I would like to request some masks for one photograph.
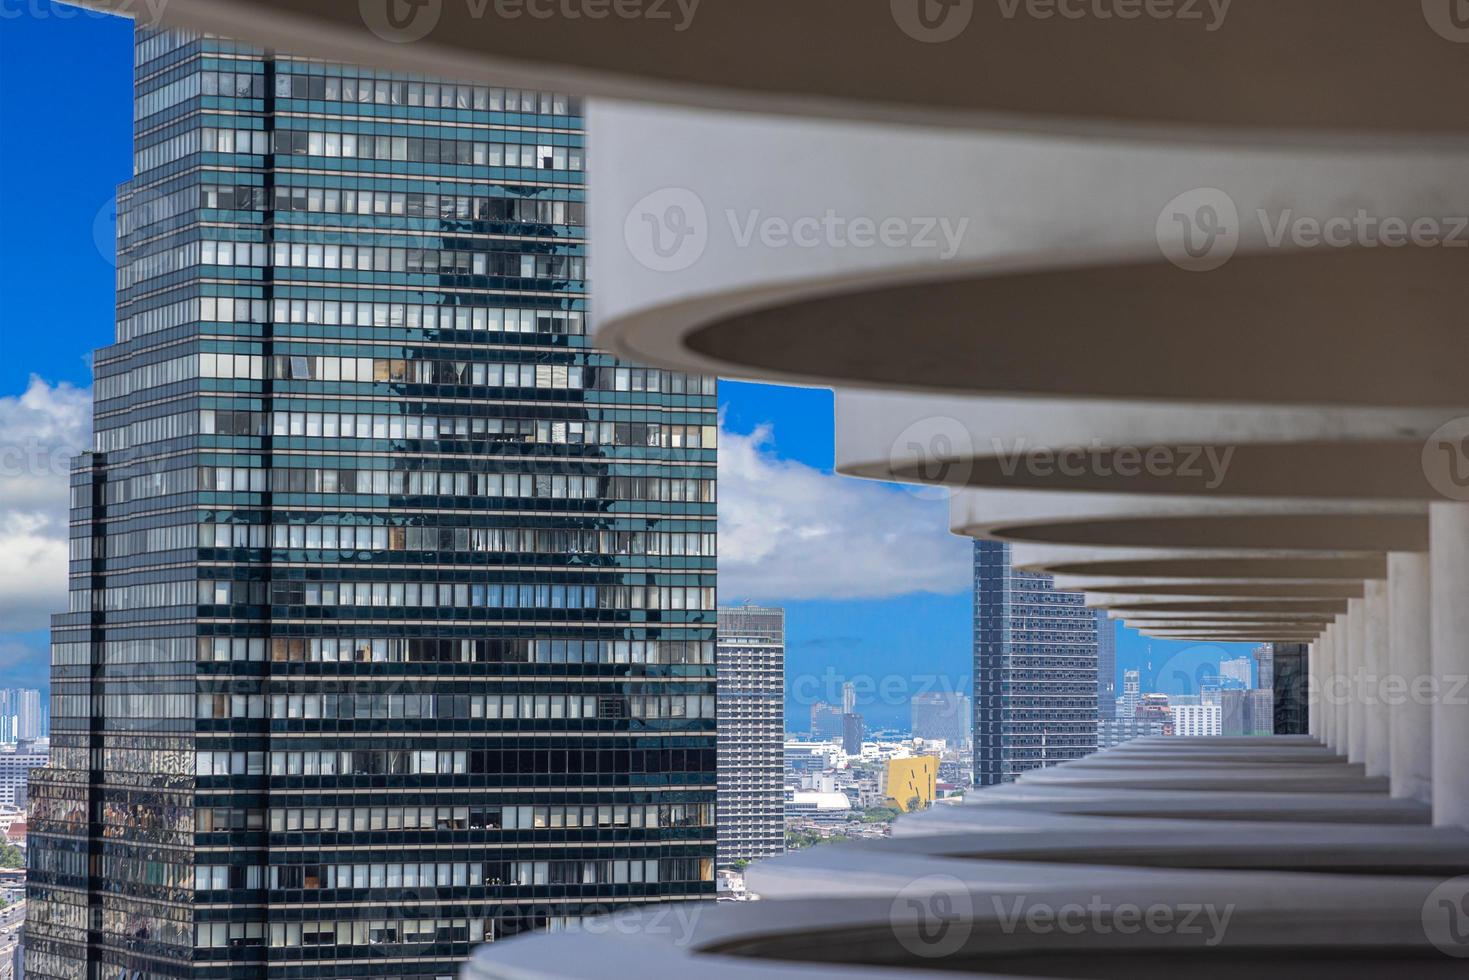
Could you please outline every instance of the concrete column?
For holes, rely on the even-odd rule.
[[[1341,614],[1336,618],[1335,630],[1336,634],[1334,683],[1332,692],[1337,718],[1337,752],[1345,758],[1349,752],[1350,702],[1350,683],[1349,666],[1350,644],[1350,623],[1347,614]]]
[[[1320,672],[1312,677],[1312,699],[1315,704],[1321,727],[1321,738],[1324,744],[1334,749],[1337,743],[1337,719],[1331,701],[1330,693],[1335,671],[1335,651],[1337,630],[1333,622],[1324,632],[1321,643]]]
[[[1469,503],[1453,502],[1430,503],[1430,540],[1431,672],[1436,684],[1432,707],[1432,775],[1433,821],[1435,825],[1469,827],[1469,760],[1465,756],[1465,747],[1469,745],[1469,705],[1465,705],[1465,679],[1469,674]]]
[[[1431,676],[1429,592],[1429,555],[1422,553],[1391,553],[1388,560],[1389,605],[1389,686],[1386,693],[1390,702],[1391,728],[1391,795],[1427,802],[1431,801],[1432,743],[1432,710],[1428,699],[1423,696],[1426,680]]]
[[[1346,753],[1350,763],[1363,763],[1366,757],[1367,733],[1365,705],[1361,689],[1365,665],[1366,619],[1365,599],[1352,599],[1348,602],[1347,625],[1347,655],[1345,667],[1346,681],[1342,686],[1346,694]]]
[[[1387,580],[1376,579],[1365,582],[1364,605],[1364,663],[1358,695],[1362,700],[1365,720],[1365,771],[1367,776],[1388,776],[1391,764],[1391,728],[1390,709],[1382,694],[1382,687],[1388,672],[1389,603]]]

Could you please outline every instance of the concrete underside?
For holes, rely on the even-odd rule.
[[[989,977],[1158,978],[1184,973],[1203,978],[1448,977],[1469,973],[1469,941],[1459,942],[1451,916],[1469,904],[1469,831],[1430,826],[1427,805],[1389,797],[1386,784],[1307,737],[1245,738],[1142,738],[1091,757],[1026,774],[1015,784],[972,790],[965,801],[899,819],[892,839],[812,848],[750,866],[746,882],[763,901],[669,910],[681,925],[654,929],[650,913],[633,914],[592,933],[494,944],[475,955],[466,977],[531,977],[535,962],[554,955],[559,975],[591,978],[624,973],[657,976],[820,978],[850,975],[920,976],[951,969]],[[1132,908],[1151,910],[1151,925],[1125,929]],[[1186,929],[1180,919],[1186,910],[1197,917]]]

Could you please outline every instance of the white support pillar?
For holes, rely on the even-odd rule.
[[[1348,602],[1347,625],[1348,656],[1345,667],[1346,681],[1343,687],[1346,693],[1346,754],[1350,763],[1363,763],[1366,757],[1367,733],[1365,702],[1361,695],[1362,678],[1365,664],[1366,624],[1365,599],[1352,599]]]
[[[1432,770],[1433,824],[1441,826],[1469,827],[1469,762],[1465,753],[1469,743],[1469,706],[1464,703],[1464,680],[1469,674],[1469,503],[1453,502],[1430,503],[1430,535],[1431,670],[1436,682],[1432,710]]]
[[[1336,619],[1337,642],[1335,647],[1336,653],[1336,664],[1333,695],[1337,714],[1337,751],[1342,757],[1346,757],[1349,749],[1350,703],[1350,686],[1349,665],[1350,643],[1350,623],[1347,614],[1341,614]]]
[[[1357,695],[1362,700],[1365,723],[1365,774],[1370,777],[1389,776],[1391,762],[1391,733],[1390,710],[1382,694],[1382,686],[1387,674],[1389,623],[1388,582],[1382,578],[1365,582],[1364,603],[1364,664]]]
[[[1429,699],[1423,696],[1431,676],[1429,590],[1429,556],[1424,553],[1390,553],[1388,560],[1389,606],[1389,695],[1391,719],[1391,791],[1393,796],[1430,802],[1432,787],[1432,709]]]
[[[1346,620],[1344,615],[1337,615],[1331,626],[1332,639],[1322,698],[1329,717],[1328,732],[1330,736],[1330,747],[1339,755],[1346,756],[1346,706],[1343,680],[1347,641]]]
[[[1333,622],[1324,632],[1321,641],[1320,672],[1312,677],[1311,695],[1320,719],[1321,739],[1328,747],[1335,749],[1337,744],[1336,715],[1332,705],[1331,692],[1335,670],[1335,651],[1338,630]]]

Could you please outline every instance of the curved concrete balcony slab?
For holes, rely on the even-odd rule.
[[[912,877],[904,888],[869,896],[709,904],[681,917],[680,928],[667,927],[669,909],[634,911],[572,931],[483,945],[464,968],[465,980],[542,977],[697,976],[718,980],[740,978],[921,977],[940,969],[993,978],[1031,977],[1160,980],[1183,973],[1223,976],[1217,965],[1246,962],[1251,976],[1266,980],[1324,976],[1440,978],[1462,976],[1462,962],[1447,955],[1425,935],[1424,908],[1434,900],[1440,880],[1426,877],[1234,874],[1232,883],[1205,890],[1189,883],[1189,874],[1150,873],[1146,882],[1091,889],[1056,886],[1009,897],[969,886],[950,871]],[[1204,922],[1230,908],[1229,924],[1218,929],[1136,928],[1125,923],[1143,909],[1194,910]],[[1079,929],[1037,928],[1029,910],[1078,912]],[[945,928],[935,931],[937,908],[943,909]]]
[[[1052,784],[1030,783],[988,788],[966,797],[962,805],[931,809],[897,822],[895,832],[913,830],[931,824],[935,833],[1014,825],[1017,813],[1040,813],[1082,817],[1220,821],[1394,824],[1429,824],[1431,815],[1428,806],[1409,799],[1390,799],[1380,791],[1339,793],[1239,791],[1227,793]]]
[[[1173,630],[1152,628],[1140,630],[1143,636],[1156,639],[1206,643],[1240,642],[1245,643],[1280,642],[1312,642],[1321,635],[1321,630],[1285,630],[1263,627],[1256,627],[1236,630],[1219,629],[1215,630],[1193,628]]]
[[[950,497],[950,528],[957,534],[1010,541],[1105,547],[1163,547],[1167,548],[1392,551],[1427,551],[1427,505],[1404,501],[1227,498],[1003,489],[961,489]]]
[[[1192,401],[1431,407],[1464,403],[1455,364],[1469,345],[1456,325],[1469,294],[1452,248],[1351,248],[1385,217],[1469,214],[1463,154],[1435,152],[1264,150],[1006,136],[599,103],[589,113],[591,250],[597,257],[598,344],[637,362],[719,376],[938,392]],[[1349,228],[1344,247],[1314,248],[1300,232],[1300,219]],[[1229,259],[1209,273],[1184,271],[1163,256],[1195,268],[1183,238],[1196,255]],[[1208,218],[1205,238],[1186,231]]]
[[[1264,596],[1210,595],[1203,587],[1192,596],[1129,595],[1083,592],[1086,607],[1107,611],[1110,618],[1120,619],[1139,618],[1175,619],[1192,615],[1201,603],[1211,603],[1210,612],[1216,614],[1215,618],[1224,620],[1245,618],[1260,620],[1330,622],[1340,609],[1344,613],[1348,598],[1319,598],[1288,596]]]
[[[1325,628],[1321,625],[1304,625],[1272,623],[1255,623],[1247,622],[1231,625],[1183,622],[1170,625],[1157,625],[1142,621],[1127,620],[1127,626],[1149,636],[1155,633],[1160,635],[1206,633],[1212,632],[1224,635],[1254,634],[1271,636],[1283,642],[1298,637],[1314,637]]]
[[[1310,750],[1300,750],[1289,748],[1266,750],[1237,749],[1207,746],[1200,747],[1188,746],[1175,751],[1167,747],[1129,747],[1129,742],[1115,748],[1101,751],[1088,759],[1127,759],[1136,762],[1166,762],[1182,760],[1193,762],[1258,763],[1288,765],[1336,765],[1345,762],[1345,758],[1324,747]]]
[[[1469,403],[1460,398],[1435,408],[1318,408],[1276,404],[1244,405],[1062,398],[954,396],[838,389],[835,393],[835,466],[839,473],[872,479],[940,485],[1171,494],[1442,499],[1444,487],[1455,487],[1446,459],[1424,450],[1444,424],[1469,416]]]
[[[1229,625],[1236,620],[1243,623],[1273,621],[1283,624],[1300,623],[1329,623],[1338,615],[1345,614],[1348,600],[1322,599],[1248,599],[1226,598],[1218,599],[1201,598],[1192,600],[1162,601],[1129,601],[1106,605],[1114,617],[1137,621],[1165,623],[1170,620],[1185,620],[1191,622],[1214,622]]]
[[[1053,833],[1106,833],[1120,826],[1143,830],[1180,831],[1194,835],[1212,835],[1255,824],[1268,829],[1305,825],[1361,824],[1381,833],[1384,828],[1428,825],[1431,817],[1426,806],[1404,807],[1375,795],[1335,794],[1285,796],[1281,794],[1248,794],[1258,805],[1250,810],[1218,804],[1208,807],[1186,807],[1177,794],[1129,792],[1140,800],[1134,804],[1115,801],[1107,807],[1097,801],[1062,800],[1028,801],[1020,805],[944,806],[910,816],[894,824],[893,837],[978,833],[990,835],[1043,831]],[[1149,802],[1160,809],[1146,809]]]
[[[1203,772],[1192,766],[1173,768],[1155,765],[1145,767],[1118,769],[1101,768],[1072,770],[1058,767],[1028,771],[1016,781],[1021,785],[1054,785],[1101,788],[1219,792],[1245,792],[1378,793],[1387,794],[1391,785],[1386,777],[1365,777],[1359,768],[1353,769],[1301,772],[1293,770],[1288,780],[1280,779],[1283,773],[1269,767],[1246,767],[1216,772]]]
[[[1158,599],[1208,597],[1272,598],[1361,598],[1364,592],[1362,582],[1326,579],[1317,581],[1254,579],[1181,581],[1163,578],[1136,578],[1130,579],[1069,575],[1054,576],[1054,586],[1058,591],[1086,592],[1088,604],[1100,607],[1107,597],[1148,597]]]
[[[1307,139],[1450,139],[1469,131],[1469,112],[1422,94],[1459,90],[1469,79],[1448,15],[1426,17],[1416,4],[1387,5],[1366,0],[1301,0],[1288,6],[1262,0],[1168,8],[1161,17],[1141,16],[1142,8],[1101,5],[1063,15],[1054,8],[961,3],[930,8],[907,2],[854,5],[837,0],[713,0],[660,3],[419,3],[396,6],[383,0],[338,4],[288,0],[174,0],[145,10],[165,25],[210,31],[307,55],[504,84],[706,106],[964,125],[1093,131],[1106,128],[1183,135],[1219,129],[1236,138]],[[88,0],[89,5],[132,15],[146,8],[119,0]]]
[[[1018,542],[1012,546],[1012,560],[1015,568],[1055,575],[1135,576],[1196,581],[1214,579],[1258,578],[1272,580],[1325,579],[1352,582],[1386,577],[1386,558],[1381,554],[1349,551],[1309,552],[1274,550],[1252,550],[1088,547]]]
[[[988,887],[998,891],[1041,887],[1053,865],[1064,865],[1067,885],[1102,889],[1148,879],[1136,869],[1356,875],[1379,874],[1452,878],[1469,873],[1469,836],[1462,831],[1412,826],[1387,827],[1346,824],[1231,824],[1202,835],[1198,826],[1177,822],[1166,828],[1146,825],[1157,821],[1116,820],[1108,827],[1083,830],[905,836],[879,842],[856,843],[840,849],[814,848],[757,863],[747,870],[747,885],[765,899],[895,893],[925,874],[949,873],[974,888]],[[1228,877],[1212,880],[1206,875],[1200,885],[1231,884]],[[1107,868],[1129,870],[1110,880],[1105,876]],[[1034,875],[1024,865],[1040,865]],[[947,861],[947,872],[937,869]]]

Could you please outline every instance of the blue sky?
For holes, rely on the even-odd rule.
[[[907,725],[907,695],[934,689],[970,690],[970,607],[967,543],[946,535],[945,505],[901,490],[832,476],[832,411],[829,391],[723,382],[719,393],[726,436],[721,467],[721,601],[781,602],[788,609],[788,715],[792,728],[803,728],[810,701],[830,696],[843,678],[856,678],[870,725]],[[85,435],[90,350],[112,340],[113,295],[110,232],[114,187],[130,175],[131,29],[128,21],[36,1],[0,8],[0,178],[7,191],[0,206],[0,431],[40,433],[46,446],[78,448]],[[64,510],[65,481],[47,470],[0,477],[0,551],[21,557],[0,570],[0,686],[42,686],[47,674],[45,615],[64,605]],[[1215,662],[1225,649],[1153,642],[1124,629],[1119,636],[1119,670],[1135,666],[1171,677],[1179,663]]]

